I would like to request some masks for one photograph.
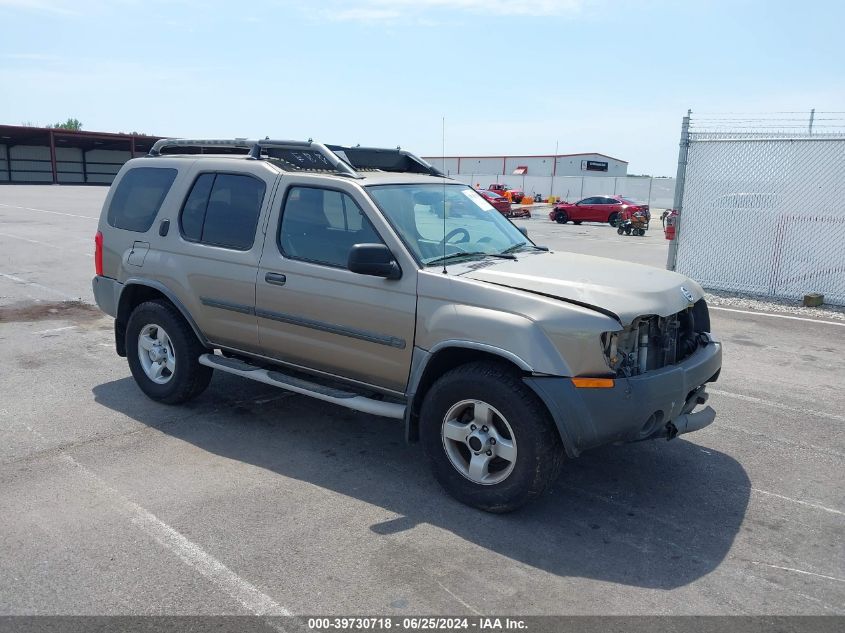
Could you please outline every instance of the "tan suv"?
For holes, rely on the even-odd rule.
[[[197,396],[207,387],[213,370],[227,372],[367,413],[404,420],[407,440],[421,442],[442,487],[461,501],[488,511],[508,511],[539,495],[557,477],[563,459],[602,444],[674,437],[709,425],[716,413],[709,407],[692,412],[707,399],[705,384],[716,379],[721,368],[721,345],[711,337],[708,310],[699,284],[673,272],[538,247],[469,186],[451,180],[409,152],[289,141],[165,141],[158,141],[148,157],[130,160],[119,172],[105,201],[96,238],[95,297],[101,309],[115,318],[116,346],[143,392],[157,401],[176,404]]]

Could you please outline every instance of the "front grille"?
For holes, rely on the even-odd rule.
[[[706,333],[710,331],[709,313],[705,300],[701,299],[692,306],[675,314],[665,317],[650,315],[639,317],[622,331],[605,335],[605,355],[612,370],[621,377],[638,375],[682,362],[696,351],[707,340]]]

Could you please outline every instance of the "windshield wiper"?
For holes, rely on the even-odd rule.
[[[426,262],[426,266],[450,260],[459,258],[477,256],[492,257],[513,260],[517,258],[514,255],[506,253],[490,253],[478,251],[476,252],[464,252],[454,253],[431,260]]]
[[[540,247],[532,244],[526,243],[520,243],[507,248],[500,254],[506,255],[514,252],[521,248],[526,247],[544,251],[549,249],[545,247]]]

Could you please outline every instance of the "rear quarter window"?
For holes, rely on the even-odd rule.
[[[151,226],[165,198],[177,175],[177,169],[165,168],[142,167],[129,170],[118,184],[108,209],[107,220],[112,227],[137,232],[146,232]]]
[[[184,203],[179,219],[182,236],[186,240],[208,245],[246,251],[252,248],[266,188],[264,181],[247,174],[209,172],[199,175]]]

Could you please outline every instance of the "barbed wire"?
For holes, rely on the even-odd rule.
[[[757,115],[762,115],[766,116],[776,114],[799,114],[809,116],[811,110],[806,110],[802,111],[752,111],[736,112],[692,111],[692,115],[719,116],[727,116],[738,115],[742,116]],[[845,111],[831,111],[815,110],[816,114],[845,114]]]
[[[749,112],[718,113],[708,112],[698,114],[691,112],[689,122],[690,131],[697,134],[710,133],[755,134],[759,135],[764,134],[798,135],[802,134],[823,135],[845,133],[845,112],[808,110],[801,112],[776,111],[755,113]]]

